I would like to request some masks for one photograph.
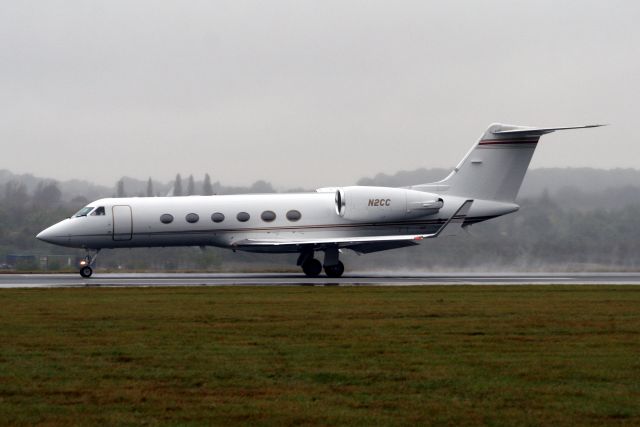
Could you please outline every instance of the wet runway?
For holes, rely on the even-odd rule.
[[[561,284],[577,285],[582,284],[596,285],[609,284],[640,285],[640,273],[413,273],[409,274],[395,273],[373,273],[361,274],[353,273],[337,279],[323,277],[307,278],[298,273],[237,273],[176,273],[172,274],[156,273],[102,274],[98,273],[89,279],[84,279],[76,274],[0,274],[0,288],[46,288],[69,287],[149,287],[172,286],[339,286],[398,286],[421,285],[519,285],[534,284],[538,285]]]

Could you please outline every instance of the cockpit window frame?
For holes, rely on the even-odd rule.
[[[104,206],[98,206],[88,215],[93,216],[106,216],[106,210]]]

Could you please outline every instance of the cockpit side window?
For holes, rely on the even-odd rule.
[[[74,213],[74,217],[79,217],[86,216],[95,208],[88,206],[81,209],[75,214]]]
[[[102,206],[98,207],[91,213],[91,216],[102,216],[106,215],[105,208]]]

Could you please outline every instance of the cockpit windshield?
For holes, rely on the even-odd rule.
[[[75,214],[72,216],[77,217],[81,217],[86,216],[95,208],[88,206],[81,209]]]

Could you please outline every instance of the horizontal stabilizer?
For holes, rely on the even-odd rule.
[[[596,124],[592,125],[574,126],[564,127],[546,128],[524,127],[518,127],[515,129],[511,129],[497,130],[492,132],[493,134],[500,135],[530,135],[532,136],[536,135],[540,136],[546,134],[556,131],[562,130],[579,129],[594,128],[598,127],[607,126],[604,124]]]

